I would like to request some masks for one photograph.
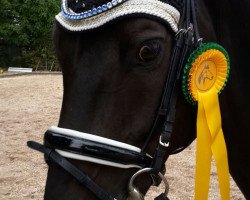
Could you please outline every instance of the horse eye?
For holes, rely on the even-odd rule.
[[[152,61],[157,58],[157,57],[159,54],[161,49],[160,46],[159,42],[153,41],[152,41],[145,43],[140,49],[138,55],[140,56],[138,56],[140,61],[145,62]]]

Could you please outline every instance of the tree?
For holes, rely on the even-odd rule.
[[[10,64],[16,64],[16,62],[22,65],[29,66],[33,66],[42,60],[44,62],[55,59],[53,55],[52,38],[52,29],[55,15],[59,12],[60,4],[60,0],[0,0],[0,11],[2,15],[0,19],[0,45],[9,48],[14,46],[20,49],[20,55],[18,62],[12,56],[11,61],[4,62]],[[0,57],[3,54],[5,53],[0,53]],[[7,58],[0,58],[1,60]]]

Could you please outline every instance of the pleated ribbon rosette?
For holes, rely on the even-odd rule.
[[[227,81],[230,69],[229,57],[224,48],[217,44],[213,43],[206,43],[198,47],[190,56],[184,70],[182,82],[182,88],[185,98],[192,104],[198,104],[197,119],[197,129],[196,164],[195,193],[195,200],[203,200],[208,199],[209,183],[210,179],[211,161],[213,155],[216,165],[221,196],[221,200],[226,200],[230,199],[230,185],[228,161],[227,150],[222,129],[220,109],[218,95],[223,89]]]

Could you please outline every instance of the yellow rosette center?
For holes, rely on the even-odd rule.
[[[226,79],[227,71],[227,61],[224,54],[218,50],[214,49],[212,49],[204,52],[198,57],[192,65],[189,74],[189,90],[191,94],[192,98],[198,101],[198,93],[201,93],[212,92],[217,94],[221,89],[223,86]]]

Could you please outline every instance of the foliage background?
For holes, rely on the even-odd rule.
[[[0,11],[1,15],[0,20],[0,67],[6,68],[10,66],[31,67],[36,68],[40,66],[50,67],[52,64],[55,65],[56,61],[53,49],[52,38],[52,32],[55,15],[60,11],[60,0],[0,0]]]

